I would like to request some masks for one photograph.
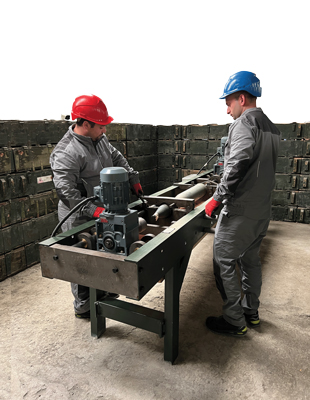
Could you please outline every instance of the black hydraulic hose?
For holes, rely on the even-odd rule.
[[[51,237],[57,236],[56,235],[56,233],[57,231],[66,220],[76,211],[87,202],[93,200],[95,200],[99,197],[97,196],[93,196],[83,200],[79,203],[72,209],[70,211],[57,225],[53,231],[51,235]]]
[[[197,174],[198,176],[200,173],[207,165],[213,158],[220,155],[220,153],[216,152],[218,153],[216,153],[210,157],[207,161],[199,171]]]

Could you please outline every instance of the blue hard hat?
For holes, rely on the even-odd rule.
[[[262,88],[260,86],[260,81],[254,73],[246,71],[241,71],[232,75],[228,80],[224,88],[224,92],[220,99],[224,99],[231,94],[240,91],[245,91],[256,97],[260,97],[262,92]]]

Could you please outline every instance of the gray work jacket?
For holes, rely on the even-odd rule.
[[[271,193],[274,187],[275,181],[275,171],[279,146],[281,135],[279,131],[263,112],[260,108],[253,108],[245,110],[242,115],[231,124],[225,148],[224,167],[223,176],[214,194],[214,199],[223,202],[224,205],[223,212],[229,215],[242,215],[256,220],[261,219],[270,218],[271,210]]]
[[[121,153],[112,146],[105,135],[97,142],[93,142],[91,138],[76,134],[73,130],[75,125],[72,125],[56,146],[51,155],[50,160],[51,167],[53,171],[53,180],[59,199],[59,208],[63,211],[71,209],[86,197],[94,196],[94,187],[100,185],[100,171],[104,168],[114,166],[124,167],[128,171],[130,184],[139,183],[139,174],[130,167],[127,161]],[[96,204],[89,202],[83,208],[83,215],[92,218],[97,206],[102,206],[102,204]]]

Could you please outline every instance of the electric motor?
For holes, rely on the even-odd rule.
[[[137,211],[128,209],[129,195],[129,190],[128,173],[123,167],[111,167],[103,169],[100,173],[100,186],[94,187],[94,195],[98,196],[99,200],[104,206],[104,210],[96,221],[97,241],[97,250],[115,253],[125,255],[129,254],[130,245],[139,238],[139,224]]]

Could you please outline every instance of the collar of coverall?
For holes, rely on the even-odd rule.
[[[105,135],[103,134],[100,138],[100,139],[95,142],[89,137],[81,135],[78,134],[73,131],[74,127],[77,124],[74,124],[69,127],[69,132],[81,142],[85,144],[89,144],[93,145],[94,143],[98,144],[103,138]]]

